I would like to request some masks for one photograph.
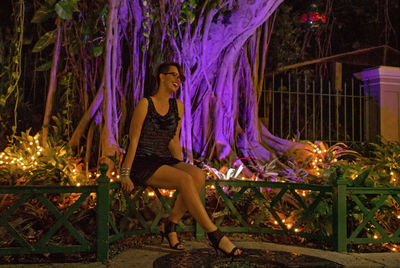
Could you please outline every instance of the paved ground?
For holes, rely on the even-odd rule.
[[[340,253],[315,249],[262,242],[244,241],[234,241],[240,248],[261,249],[273,251],[279,251],[302,254],[326,259],[348,267],[400,267],[400,253]],[[162,245],[146,246],[140,249],[129,249],[112,258],[107,264],[95,263],[87,263],[49,264],[25,265],[21,264],[17,265],[0,265],[0,268],[12,267],[13,268],[29,268],[44,267],[48,268],[52,267],[63,268],[75,267],[98,268],[96,267],[113,268],[137,267],[144,268],[151,268],[154,260],[162,256],[177,251],[169,250],[167,243],[160,244]],[[209,246],[206,242],[190,241],[185,241],[185,248],[188,249],[204,248]]]

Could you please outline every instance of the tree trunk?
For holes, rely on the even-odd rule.
[[[215,157],[221,160],[226,160],[232,157],[254,157],[263,161],[271,158],[274,154],[284,152],[292,143],[272,136],[258,121],[258,103],[263,85],[265,61],[273,20],[269,18],[283,0],[256,1],[250,0],[227,1],[219,3],[212,1],[205,1],[192,21],[182,13],[185,2],[168,0],[164,1],[109,0],[109,10],[106,31],[102,85],[76,128],[69,143],[73,147],[77,147],[95,113],[103,116],[100,133],[100,154],[103,160],[115,155],[121,146],[121,137],[127,134],[131,115],[135,105],[144,94],[145,82],[151,80],[151,71],[162,61],[177,61],[183,66],[187,79],[182,85],[180,97],[186,107],[181,132],[181,141],[186,161]],[[153,21],[154,16],[161,19]],[[89,88],[97,88],[91,84]],[[92,128],[89,137],[93,135]],[[87,150],[92,145],[87,144]]]
[[[55,94],[57,86],[57,68],[60,54],[61,44],[61,37],[62,23],[58,17],[56,21],[57,29],[57,39],[54,47],[53,56],[52,66],[51,71],[49,87],[46,102],[45,113],[44,113],[42,137],[42,146],[47,147],[48,132],[54,99]]]
[[[119,147],[116,140],[116,131],[115,126],[117,118],[116,117],[114,107],[116,105],[115,98],[115,71],[115,67],[112,66],[117,63],[112,61],[114,50],[119,49],[115,45],[115,39],[118,39],[118,23],[117,19],[119,2],[118,0],[109,0],[110,8],[107,25],[107,30],[106,45],[103,77],[104,75],[104,102],[103,125],[101,133],[101,159],[111,167],[114,163],[107,157],[115,155]]]

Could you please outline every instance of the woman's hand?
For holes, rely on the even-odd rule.
[[[129,176],[121,176],[120,178],[121,184],[121,188],[123,192],[127,194],[131,193],[134,188],[133,182],[132,181]]]

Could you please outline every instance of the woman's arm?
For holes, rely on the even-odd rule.
[[[134,160],[141,131],[145,117],[146,117],[148,105],[148,100],[143,97],[138,103],[134,110],[130,125],[129,136],[129,144],[125,158],[122,164],[121,168],[126,168],[130,169]],[[131,192],[133,189],[133,184],[128,174],[123,174],[120,178],[122,186],[122,190],[127,193]]]
[[[182,160],[182,151],[180,143],[180,133],[182,118],[184,110],[184,106],[182,102],[179,100],[177,100],[178,108],[178,112],[180,119],[178,123],[178,124],[175,135],[171,140],[168,147],[173,157],[179,160]]]

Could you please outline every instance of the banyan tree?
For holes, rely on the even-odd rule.
[[[36,0],[34,4],[34,12],[31,22],[47,30],[34,44],[33,53],[47,54],[47,60],[48,72],[47,93],[42,132],[42,144],[46,145],[53,116],[58,114],[61,106],[67,117],[64,127],[68,128],[70,146],[85,155],[86,166],[97,163],[99,158],[105,159],[109,156],[121,156],[124,149],[132,112],[139,99],[152,93],[154,86],[153,71],[158,64],[165,61],[175,61],[183,66],[186,79],[177,95],[185,104],[185,111],[181,134],[181,141],[185,156],[188,161],[216,158],[222,160],[232,156],[240,158],[252,157],[261,160],[267,160],[279,153],[286,151],[292,142],[272,136],[258,119],[258,105],[264,81],[265,60],[276,14],[276,10],[283,0],[192,0],[188,1],[166,0],[96,0],[90,1],[68,0]],[[22,0],[14,8],[24,8]]]

